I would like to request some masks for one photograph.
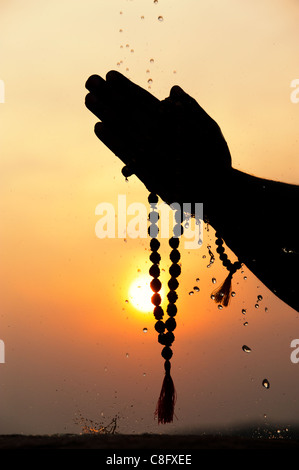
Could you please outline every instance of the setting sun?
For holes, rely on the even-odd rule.
[[[149,275],[142,275],[133,281],[130,286],[129,291],[129,299],[132,305],[138,310],[142,312],[153,312],[154,306],[151,301],[151,299],[153,292],[150,286],[150,283],[152,279]],[[163,298],[163,287],[160,292],[162,300]]]

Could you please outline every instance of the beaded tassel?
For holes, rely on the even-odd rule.
[[[151,300],[155,307],[153,312],[156,320],[155,328],[158,333],[158,342],[164,346],[161,354],[165,361],[164,365],[165,371],[165,375],[155,413],[158,419],[158,423],[169,423],[173,421],[174,410],[176,399],[176,392],[170,372],[171,366],[170,360],[173,354],[171,347],[175,338],[173,332],[176,327],[175,317],[177,312],[176,302],[178,297],[176,291],[179,284],[176,278],[181,274],[181,269],[178,263],[180,259],[180,254],[178,250],[179,244],[179,237],[182,233],[183,229],[181,225],[182,219],[179,210],[175,214],[176,225],[174,227],[174,236],[169,240],[169,244],[172,249],[170,256],[172,263],[169,269],[170,279],[168,282],[169,291],[167,295],[168,300],[167,313],[169,317],[165,322],[163,320],[164,312],[161,306],[161,297],[159,293],[161,287],[161,283],[159,279],[160,273],[159,263],[161,258],[158,252],[161,243],[157,240],[158,230],[157,224],[159,217],[156,211],[158,199],[157,195],[150,193],[148,200],[151,206],[151,211],[149,215],[150,224],[148,231],[151,238],[150,246],[151,250],[150,260],[153,263],[148,273],[153,277],[150,285],[154,293]]]
[[[239,269],[241,268],[242,264],[239,260],[233,263],[229,260],[227,254],[225,254],[225,250],[223,246],[223,241],[218,231],[215,235],[216,237],[216,242],[217,248],[216,250],[219,255],[221,261],[224,267],[225,266],[229,273],[227,277],[223,283],[212,293],[212,297],[215,301],[217,303],[221,304],[226,307],[229,303],[231,295],[231,287],[233,274]]]

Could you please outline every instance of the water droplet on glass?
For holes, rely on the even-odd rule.
[[[212,294],[211,297],[212,300],[215,300],[215,295]]]
[[[255,308],[259,308],[259,304],[255,304]]]
[[[126,353],[126,358],[130,357],[129,356],[129,353]]]
[[[147,327],[144,327],[143,330],[144,333],[147,333],[148,329]]]
[[[160,15],[159,17],[158,15],[158,19],[161,23],[162,22],[164,18],[162,18],[164,17]]]
[[[259,300],[257,301],[261,301],[263,299],[262,295],[258,295],[257,299]]]
[[[129,44],[126,44],[126,47],[129,48]]]
[[[220,303],[218,306],[219,311],[220,310],[224,309],[223,308],[223,307]]]
[[[251,352],[251,348],[247,347],[249,346],[243,345],[242,348],[243,351],[247,353],[250,353]]]
[[[123,31],[123,29],[119,29],[119,32],[122,33]]]
[[[246,322],[243,323],[244,326],[247,326],[248,324],[247,320]]]
[[[123,14],[122,10],[121,12],[120,10],[120,14]]]
[[[197,286],[193,286],[195,287],[193,288],[195,292],[199,292],[200,290]]]
[[[246,280],[247,280],[247,276],[244,276],[243,279]]]
[[[268,389],[270,386],[270,384],[268,380],[266,379],[264,379],[262,383],[263,387]]]
[[[142,14],[141,19],[144,19],[144,16]]]
[[[190,291],[189,294],[190,296],[194,294],[194,291]]]
[[[146,376],[146,373],[144,371],[143,376]]]
[[[233,291],[232,293],[231,291],[231,296],[234,297],[235,297],[236,293]]]
[[[199,282],[200,278],[196,278],[196,282]]]
[[[126,303],[130,302],[126,299],[125,302]]]
[[[158,0],[154,0],[154,4],[158,4]]]
[[[134,53],[134,49],[130,49],[132,50],[129,52]]]
[[[246,314],[247,309],[246,311],[246,309],[242,309],[242,314]]]
[[[216,278],[213,277],[212,279],[212,283],[215,284],[216,282]]]
[[[268,308],[266,306],[265,308],[265,312],[268,312]]]
[[[154,59],[152,57],[150,60],[150,63],[154,63]]]
[[[148,85],[149,84],[152,84],[153,82],[153,80],[151,78],[147,80]]]

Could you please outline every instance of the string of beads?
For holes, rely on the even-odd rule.
[[[159,215],[157,209],[158,198],[156,194],[151,193],[148,198],[151,208],[149,216],[150,224],[148,231],[151,238],[150,245],[151,252],[150,257],[152,264],[148,272],[153,278],[150,285],[154,293],[151,300],[155,307],[153,313],[156,319],[155,328],[158,334],[158,341],[163,347],[161,354],[164,359],[165,376],[159,400],[157,405],[156,414],[158,417],[158,421],[164,423],[171,422],[173,418],[174,406],[176,399],[176,394],[170,374],[171,365],[170,360],[173,354],[171,347],[175,337],[173,332],[176,327],[176,322],[175,317],[177,313],[177,308],[176,303],[178,296],[176,291],[179,285],[178,278],[181,273],[181,268],[179,264],[180,258],[179,245],[180,241],[179,237],[183,234],[183,228],[181,224],[184,218],[179,209],[175,213],[175,224],[173,228],[173,235],[169,240],[169,245],[172,249],[169,256],[172,263],[169,269],[170,278],[168,282],[169,291],[167,295],[168,301],[167,311],[168,319],[163,322],[164,312],[161,303],[161,297],[159,293],[162,286],[160,279],[160,269],[159,265],[161,257],[157,250],[160,248],[160,243],[157,238],[159,230],[157,224],[159,219]]]

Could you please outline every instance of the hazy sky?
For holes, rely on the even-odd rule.
[[[287,427],[299,414],[298,385],[299,364],[290,362],[290,341],[299,336],[298,314],[268,291],[246,268],[234,276],[235,296],[227,309],[220,312],[210,298],[213,276],[220,283],[226,275],[218,259],[209,267],[208,244],[214,251],[214,232],[204,227],[203,247],[196,250],[182,250],[182,273],[180,282],[176,337],[172,367],[178,398],[176,412],[177,418],[171,426],[159,427],[153,416],[163,377],[163,364],[152,314],[140,312],[127,302],[132,281],[149,271],[149,240],[125,238],[100,240],[95,233],[98,203],[107,202],[117,207],[118,195],[126,195],[127,202],[147,202],[147,192],[134,176],[126,183],[121,174],[122,164],[94,137],[93,128],[96,120],[84,106],[85,81],[93,72],[104,76],[111,69],[117,69],[143,87],[151,86],[150,91],[159,98],[165,98],[174,84],[180,84],[220,125],[231,150],[234,168],[259,176],[299,184],[298,133],[299,104],[291,101],[291,81],[299,77],[298,61],[299,39],[298,30],[299,6],[296,0],[253,0],[249,2],[233,0],[160,0],[156,3],[152,0],[0,0],[0,78],[5,86],[4,103],[0,103],[0,188],[1,222],[0,228],[1,280],[0,338],[5,343],[5,364],[0,364],[0,433],[81,432],[75,421],[78,412],[87,419],[107,423],[118,413],[121,432],[179,432],[196,428],[226,428],[235,423],[268,422]],[[166,242],[161,249],[167,283],[168,251]],[[281,219],[282,207],[277,219],[281,230],[288,230]],[[266,377],[271,384],[268,390],[261,385]],[[252,349],[251,354],[241,351],[244,344]],[[189,295],[196,284],[201,291]]]

